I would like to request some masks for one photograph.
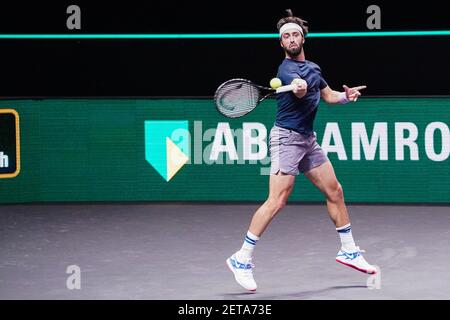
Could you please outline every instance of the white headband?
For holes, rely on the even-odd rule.
[[[287,23],[283,25],[282,26],[279,31],[279,33],[280,37],[281,37],[283,33],[290,29],[294,29],[298,31],[304,36],[303,30],[300,25],[299,25],[295,23]]]

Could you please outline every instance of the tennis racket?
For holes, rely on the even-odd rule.
[[[226,117],[233,118],[242,117],[250,112],[267,97],[274,95],[278,93],[292,91],[295,87],[291,85],[282,86],[276,89],[265,87],[255,84],[249,80],[237,78],[226,81],[220,85],[215,92],[214,99],[217,110]]]

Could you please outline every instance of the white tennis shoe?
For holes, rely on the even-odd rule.
[[[236,281],[240,285],[246,289],[253,292],[257,290],[257,285],[254,279],[253,274],[254,265],[251,258],[249,258],[244,261],[238,261],[235,253],[225,261],[228,267],[233,273]]]
[[[358,246],[357,251],[353,252],[347,252],[342,249],[338,252],[336,257],[336,261],[340,263],[353,268],[359,271],[370,274],[375,274],[377,271],[376,267],[373,266],[368,263],[361,254],[365,250],[361,250]]]

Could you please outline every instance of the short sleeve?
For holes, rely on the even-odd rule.
[[[322,74],[322,70],[321,69],[317,64],[313,63],[311,63],[316,71],[318,75],[319,85],[319,89],[321,90],[327,87],[328,85],[328,84],[324,78]]]
[[[320,90],[321,90],[327,87],[328,85],[328,84],[324,78],[323,77],[321,73],[320,76],[320,81],[319,86]]]

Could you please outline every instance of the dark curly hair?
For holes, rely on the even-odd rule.
[[[294,16],[291,9],[286,9],[285,12],[285,17],[282,18],[278,21],[277,25],[277,29],[280,30],[280,29],[284,24],[289,23],[295,23],[299,25],[302,28],[305,38],[308,33],[309,29],[308,26],[308,22],[298,17]]]

